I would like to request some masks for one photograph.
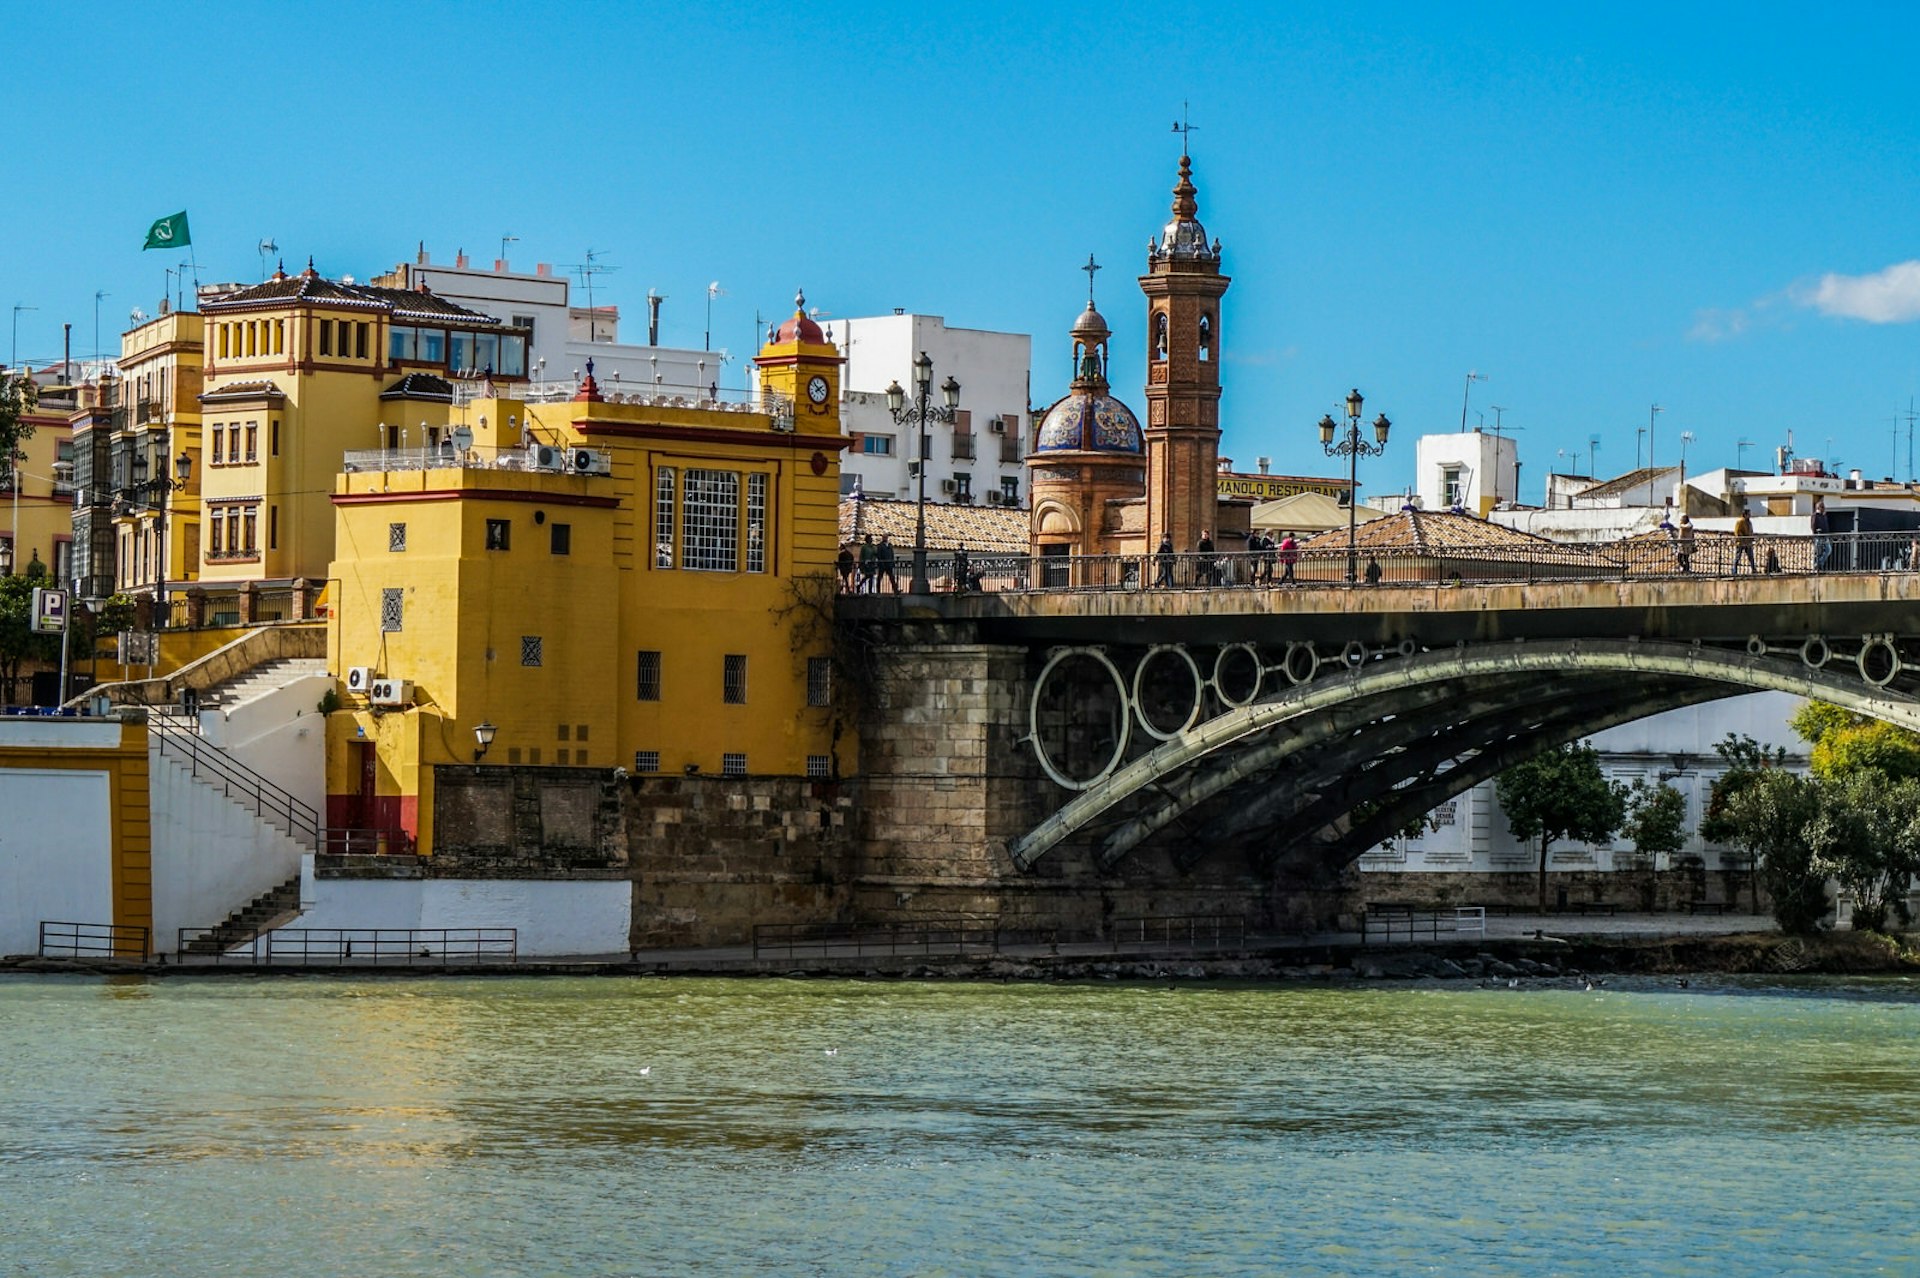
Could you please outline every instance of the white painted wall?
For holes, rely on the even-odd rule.
[[[6,769],[0,774],[0,896],[0,955],[37,953],[40,921],[57,921],[105,924],[113,922],[110,781],[107,771]],[[114,722],[106,745],[118,743],[120,727]]]
[[[628,954],[634,885],[628,881],[477,880],[438,879],[416,880],[312,879],[309,870],[309,904],[301,916],[286,926],[296,928],[447,928],[512,927],[518,929],[518,952],[524,958]]]
[[[262,822],[253,812],[206,783],[193,778],[172,753],[162,756],[156,747],[149,755],[153,860],[155,948],[170,953],[176,948],[179,928],[215,926],[243,904],[299,874],[304,847]]]
[[[1462,433],[1423,435],[1417,442],[1416,480],[1414,488],[1425,510],[1442,511],[1449,509],[1442,478],[1449,467],[1461,467],[1465,491],[1462,505],[1469,513],[1480,515],[1496,501],[1514,501],[1518,486],[1518,458],[1515,438],[1470,431]]]
[[[325,720],[316,710],[322,697],[336,686],[331,675],[312,675],[294,681],[226,710],[210,710],[200,713],[202,738],[310,806],[318,814],[325,813]]]
[[[873,496],[906,498],[917,495],[917,480],[909,477],[907,463],[915,458],[913,427],[894,423],[884,391],[895,379],[911,395],[913,384],[912,362],[923,349],[934,363],[932,404],[943,404],[938,388],[950,374],[961,383],[960,408],[967,414],[975,455],[971,460],[953,458],[954,426],[929,422],[928,501],[952,502],[941,482],[966,473],[976,506],[987,504],[986,492],[1001,490],[1004,479],[1014,479],[1021,506],[1026,503],[1024,464],[1031,378],[1032,340],[1028,335],[948,327],[941,316],[905,314],[832,321],[826,328],[846,359],[842,407],[843,430],[893,438],[892,455],[878,455],[851,448],[842,458],[843,491],[851,491],[856,475],[862,490]],[[996,417],[1010,419],[1005,437],[1017,441],[1012,461],[1001,461],[1001,436],[990,433],[989,420]],[[1062,325],[1059,394],[1070,377],[1071,348]]]

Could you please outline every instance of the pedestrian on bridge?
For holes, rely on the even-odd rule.
[[[1691,565],[1696,543],[1696,533],[1688,514],[1683,513],[1676,529],[1676,554],[1679,570],[1684,573],[1692,572]]]
[[[1830,521],[1823,499],[1815,498],[1810,523],[1814,541],[1814,571],[1825,571],[1832,554],[1832,545],[1829,537]]]
[[[836,568],[839,580],[840,592],[845,593],[853,593],[855,586],[856,561],[851,543],[841,545],[836,561]]]
[[[1279,544],[1278,558],[1282,567],[1281,584],[1297,585],[1296,568],[1299,558],[1299,545],[1291,531],[1286,531]],[[1269,567],[1269,581],[1271,581],[1271,565]]]
[[[860,576],[858,592],[864,594],[877,594],[878,553],[871,532],[864,535],[859,554],[859,570]]]
[[[1754,553],[1754,528],[1750,517],[1743,507],[1733,530],[1735,548],[1732,572],[1738,576],[1740,563],[1743,556],[1750,573],[1758,574]]]
[[[1213,541],[1208,530],[1203,529],[1196,550],[1196,570],[1197,584],[1217,585],[1216,564]]]
[[[1154,587],[1172,588],[1175,584],[1174,577],[1175,554],[1170,535],[1163,535],[1156,552],[1157,570]]]
[[[889,533],[883,533],[881,540],[876,552],[876,563],[879,575],[884,576],[892,592],[897,595],[899,590],[895,568],[895,553]],[[875,594],[879,584],[875,582]]]

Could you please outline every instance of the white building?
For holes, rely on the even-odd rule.
[[[1422,436],[1417,445],[1416,476],[1412,491],[1423,509],[1444,511],[1458,506],[1467,513],[1484,516],[1498,504],[1518,499],[1520,463],[1514,438],[1475,430],[1460,433]]]
[[[834,321],[827,331],[846,359],[842,411],[843,426],[855,441],[842,460],[842,492],[862,491],[876,497],[913,498],[918,494],[912,425],[897,424],[889,409],[887,387],[897,381],[911,399],[914,383],[913,362],[923,350],[933,363],[931,404],[941,405],[940,386],[950,375],[961,384],[955,423],[929,422],[927,433],[927,496],[929,501],[1025,506],[1023,479],[1031,377],[1031,336],[948,326],[942,317],[898,312],[892,315]]]
[[[596,380],[605,393],[662,394],[696,400],[722,397],[723,388],[743,393],[746,383],[735,373],[732,387],[722,387],[731,371],[726,350],[700,350],[620,342],[620,308],[607,304],[575,306],[572,282],[548,263],[539,263],[532,274],[512,272],[506,259],[495,259],[490,270],[472,265],[466,254],[458,255],[452,265],[434,264],[424,248],[413,263],[402,263],[373,283],[402,288],[426,286],[436,295],[530,331],[529,374],[536,385],[557,383],[567,394],[584,374],[587,359],[593,359]],[[653,336],[655,316],[650,315],[650,343]]]
[[[1731,733],[1748,735],[1763,744],[1788,749],[1787,767],[1802,772],[1808,767],[1806,746],[1787,725],[1802,700],[1784,693],[1759,693],[1660,714],[1599,733],[1591,737],[1607,779],[1629,785],[1636,781],[1669,784],[1685,797],[1687,841],[1676,857],[1699,857],[1708,870],[1744,863],[1736,850],[1702,840],[1698,833],[1715,781],[1727,768],[1713,747]],[[1485,782],[1433,809],[1420,835],[1369,851],[1360,861],[1362,871],[1449,871],[1479,873],[1537,870],[1538,843],[1515,838],[1499,803],[1494,782]],[[1549,871],[1610,871],[1637,868],[1638,862],[1631,840],[1618,836],[1606,845],[1564,841],[1549,845]]]

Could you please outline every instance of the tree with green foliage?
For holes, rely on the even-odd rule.
[[[38,388],[31,378],[21,373],[0,370],[0,483],[12,482],[12,459],[16,457],[22,442],[34,433],[34,426],[25,419],[37,403]]]
[[[1661,854],[1671,854],[1679,851],[1686,839],[1685,821],[1686,801],[1682,793],[1664,781],[1649,786],[1643,779],[1634,782],[1627,795],[1625,820],[1621,828],[1623,834],[1632,841],[1638,855],[1649,859]]]
[[[1869,769],[1819,783],[1820,806],[1806,833],[1817,871],[1834,878],[1853,899],[1853,926],[1860,930],[1884,931],[1890,915],[1904,925],[1912,920],[1906,901],[1906,886],[1920,867],[1920,781],[1908,777],[1894,782]]]
[[[1794,732],[1811,745],[1810,762],[1812,774],[1822,780],[1838,780],[1869,768],[1892,780],[1920,777],[1920,734],[1821,701],[1810,701],[1790,720]]]
[[[1777,768],[1759,769],[1726,799],[1724,814],[1732,842],[1754,855],[1771,898],[1774,917],[1784,932],[1805,933],[1813,931],[1829,908],[1826,887],[1828,866],[1814,846],[1816,820],[1822,816],[1821,782]]]
[[[0,578],[0,704],[16,704],[21,669],[23,662],[58,662],[59,637],[34,634],[31,628],[31,598],[34,587],[50,585],[44,565],[35,560],[26,572]]]
[[[1702,838],[1712,843],[1739,845],[1738,830],[1730,816],[1731,799],[1766,772],[1784,766],[1786,749],[1762,744],[1749,735],[1730,733],[1713,747],[1727,768],[1711,785],[1708,803],[1699,830]]]
[[[1625,786],[1608,781],[1601,770],[1598,753],[1590,743],[1562,745],[1506,770],[1496,782],[1496,792],[1514,835],[1522,840],[1539,840],[1538,899],[1541,912],[1546,909],[1548,851],[1552,842],[1565,838],[1596,844],[1609,841],[1625,820]]]

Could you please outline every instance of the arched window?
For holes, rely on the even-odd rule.
[[[1168,354],[1168,321],[1166,313],[1162,311],[1155,314],[1153,325],[1153,358],[1157,361],[1164,361]]]
[[[1199,321],[1198,344],[1198,356],[1201,361],[1210,361],[1212,356],[1213,336],[1213,327],[1210,315],[1203,314]]]

